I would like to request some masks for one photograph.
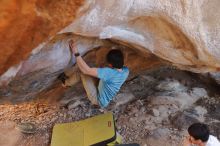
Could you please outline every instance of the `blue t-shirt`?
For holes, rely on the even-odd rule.
[[[120,88],[127,78],[129,73],[129,71],[127,67],[123,67],[121,72],[116,69],[114,69],[107,67],[104,68],[98,68],[98,78],[100,79],[98,87],[98,101],[100,106],[102,107],[106,107],[113,98],[116,95]]]

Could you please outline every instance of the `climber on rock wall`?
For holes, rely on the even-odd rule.
[[[202,123],[195,123],[193,124],[188,128],[188,132],[189,136],[188,136],[184,139],[183,146],[189,146],[193,145],[200,146],[220,146],[220,143],[217,138],[211,135],[210,136],[209,130],[207,125]]]
[[[108,66],[103,68],[99,68],[91,67],[85,62],[79,53],[77,47],[74,47],[74,42],[70,40],[69,46],[73,53],[76,58],[76,64],[78,65],[79,69],[73,68],[73,74],[69,75],[65,73],[63,75],[67,77],[62,77],[62,81],[64,86],[70,86],[74,84],[76,80],[75,80],[79,75],[81,79],[86,92],[89,99],[94,105],[98,105],[103,108],[108,106],[108,105],[113,98],[119,91],[122,85],[125,81],[127,78],[129,74],[129,70],[128,68],[124,66],[124,57],[122,52],[118,49],[114,49],[109,51],[106,57],[108,64]],[[98,80],[98,85],[96,84],[97,82]]]

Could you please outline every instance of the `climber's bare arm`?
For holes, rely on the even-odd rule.
[[[97,68],[93,68],[89,67],[86,63],[82,58],[83,57],[80,56],[76,57],[76,61],[78,66],[83,74],[89,75],[95,77],[97,77]]]
[[[76,62],[79,68],[83,74],[89,75],[95,77],[97,77],[97,68],[92,68],[89,66],[87,64],[83,59],[81,56],[77,56],[79,57],[76,57]],[[72,41],[71,40],[69,45],[71,49],[74,54],[78,53],[78,48],[76,47],[74,47],[74,42]]]

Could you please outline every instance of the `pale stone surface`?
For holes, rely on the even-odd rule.
[[[114,101],[116,102],[116,106],[118,106],[128,103],[136,98],[135,97],[131,92],[127,93],[121,93],[116,96]]]
[[[68,43],[73,36],[77,47],[79,48],[79,52],[83,55],[87,52],[93,48],[97,47],[104,44],[104,42],[107,46],[109,44],[105,41],[100,40],[93,38],[87,38],[78,36],[74,36],[70,34],[63,34],[55,37],[49,41],[43,44],[36,48],[28,58],[28,59],[22,62],[19,66],[10,68],[6,73],[1,76],[0,77],[0,85],[6,83],[10,82],[13,77],[26,75],[26,74],[38,71],[45,70],[49,73],[54,73],[58,71],[62,70],[75,63],[75,57],[73,57],[70,49]]]
[[[91,1],[87,1],[87,5],[82,8],[79,17],[70,25],[60,32],[73,32],[82,35],[99,37],[103,39],[109,38],[123,43],[124,44],[131,45],[142,52],[145,51],[152,53],[161,58],[168,61],[181,68],[197,72],[205,72],[218,70],[220,66],[220,52],[219,48],[220,30],[219,26],[220,22],[220,15],[219,10],[220,2],[217,0],[210,1],[206,0],[187,0],[189,1],[182,0],[173,2],[168,0],[154,0],[156,1],[148,0],[143,1],[141,0],[110,0],[112,1],[104,0],[95,0]]]
[[[162,90],[163,91],[172,91],[179,92],[187,90],[186,89],[186,87],[181,84],[177,81],[176,80],[172,81],[167,81],[169,80],[165,81],[164,81],[159,84],[156,88],[157,89],[160,91]]]
[[[173,81],[166,80],[164,81],[163,81],[157,86],[156,87],[157,90],[160,90],[154,95],[157,95],[157,97],[151,97],[151,104],[154,105],[175,105],[182,109],[188,107],[194,103],[199,99],[203,97],[208,97],[206,89],[200,88],[195,87],[189,90],[191,91],[189,92],[188,93],[189,87],[186,87],[175,80]]]
[[[152,109],[152,112],[153,116],[158,117],[160,114],[160,112],[156,109]]]
[[[220,36],[219,25],[220,15],[219,10],[220,2],[217,0],[210,1],[206,0],[183,0],[172,2],[168,0],[154,0],[156,1],[147,0],[143,1],[139,0],[87,0],[84,4],[83,1],[76,1],[68,3],[53,2],[45,1],[35,2],[28,4],[27,2],[21,3],[14,1],[10,3],[5,3],[1,5],[1,10],[7,19],[0,24],[0,32],[5,33],[6,28],[10,28],[12,19],[17,23],[22,23],[25,19],[12,18],[18,16],[23,18],[27,15],[28,27],[27,31],[18,32],[19,36],[23,34],[20,42],[15,42],[14,35],[16,31],[12,32],[14,30],[20,30],[21,26],[11,28],[6,37],[2,37],[1,40],[5,39],[8,41],[1,41],[6,48],[1,50],[2,54],[1,61],[0,73],[7,72],[0,78],[1,82],[5,81],[9,75],[12,77],[43,69],[47,69],[50,72],[55,72],[60,69],[64,69],[67,66],[70,56],[67,49],[60,49],[68,47],[67,41],[63,41],[63,37],[56,36],[56,32],[63,33],[72,32],[79,35],[95,37],[101,39],[110,39],[116,42],[133,48],[139,51],[141,55],[147,58],[151,55],[153,55],[152,59],[158,57],[165,61],[167,61],[182,69],[198,72],[218,71],[220,68],[220,58],[219,43]],[[33,23],[38,22],[44,24],[42,28],[38,30],[41,35],[36,34],[36,29],[30,29],[39,23]],[[14,65],[29,55],[29,58],[21,62],[23,66],[18,65],[6,72],[10,65]],[[18,13],[9,17],[9,12],[13,10]],[[70,17],[70,7],[76,8]],[[90,50],[81,46],[82,52],[87,52]],[[52,41],[47,41],[49,36],[56,39]],[[13,46],[7,46],[9,41],[13,42]],[[20,10],[17,10],[18,5],[24,6]],[[26,48],[21,50],[19,46],[24,44],[21,48]],[[28,14],[33,11],[33,16]],[[33,42],[27,38],[33,38]],[[45,26],[48,21],[52,22]],[[80,6],[80,11],[76,13]],[[50,15],[49,12],[55,12]],[[71,25],[67,26],[71,21]],[[30,65],[34,66],[31,69]],[[32,54],[38,54],[37,56]]]
[[[68,109],[71,110],[69,109],[74,109],[75,108],[81,104],[83,104],[79,101],[75,101],[74,103],[68,104]]]

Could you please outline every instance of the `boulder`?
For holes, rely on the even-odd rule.
[[[116,107],[121,106],[119,105],[123,105],[135,99],[135,96],[131,93],[120,93],[115,97],[114,101],[116,102]]]

